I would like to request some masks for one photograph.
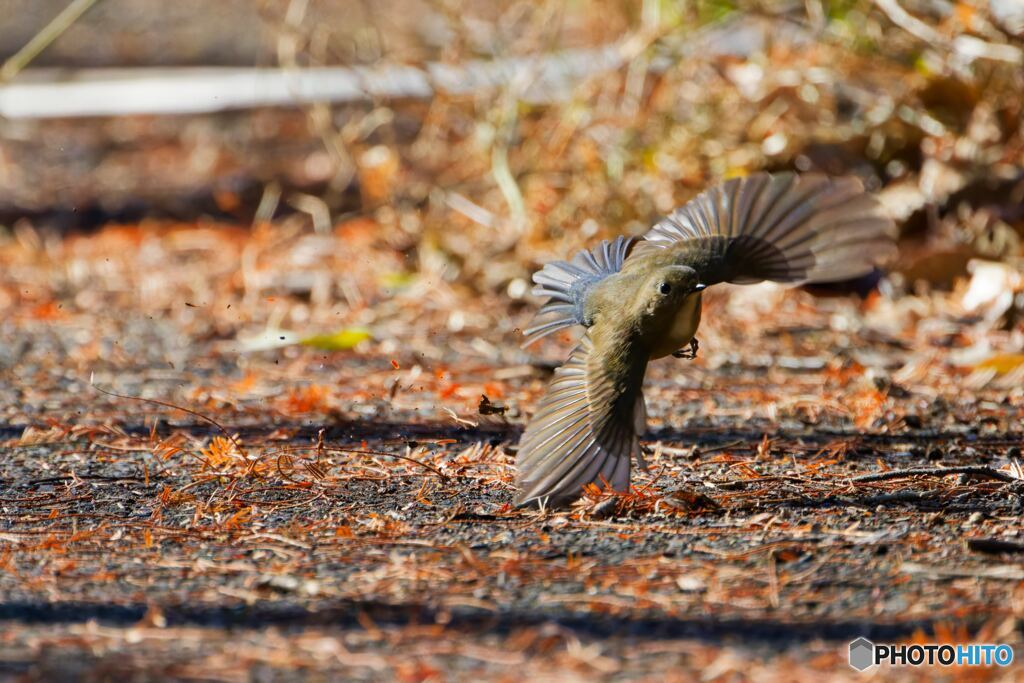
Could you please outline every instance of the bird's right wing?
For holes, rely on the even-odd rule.
[[[593,484],[619,491],[627,491],[630,479],[631,457],[640,455],[636,429],[645,418],[636,412],[643,409],[641,389],[647,359],[641,359],[633,366],[609,361],[607,353],[596,349],[590,335],[585,335],[566,363],[557,370],[548,390],[521,439],[517,456],[517,483],[521,491],[515,502],[520,506],[538,502],[555,507],[560,507],[580,497],[586,484]]]
[[[750,283],[765,280],[794,283],[836,281],[865,275],[879,262],[895,254],[895,226],[874,196],[866,192],[860,180],[852,177],[834,178],[818,174],[759,174],[733,179],[702,193],[655,225],[635,247],[626,267],[659,250],[674,250],[681,264],[693,266],[706,286],[720,282]]]
[[[587,297],[593,286],[605,278],[618,272],[635,240],[619,236],[613,241],[603,241],[595,248],[578,252],[571,261],[554,261],[547,264],[532,277],[536,285],[532,294],[550,297],[542,306],[530,326],[524,332],[525,336],[524,347],[555,331],[579,324],[585,325],[584,308]]]

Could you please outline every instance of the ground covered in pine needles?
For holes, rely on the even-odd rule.
[[[351,678],[423,680],[440,674],[513,679],[707,675],[803,678],[846,675],[845,647],[857,635],[884,640],[1009,642],[1019,645],[1024,593],[1021,444],[1024,407],[1018,356],[1000,352],[1015,336],[961,305],[966,290],[918,296],[833,297],[765,285],[709,293],[698,359],[654,363],[647,394],[652,430],[645,440],[650,467],[627,496],[595,495],[567,513],[512,509],[514,444],[568,338],[523,352],[517,335],[531,311],[508,296],[467,296],[459,286],[405,272],[400,252],[374,241],[357,221],[323,236],[271,226],[248,236],[228,226],[148,224],[53,241],[23,228],[2,246],[3,365],[0,479],[0,667],[9,674],[132,679],[172,677],[222,681],[334,672]],[[326,330],[300,339],[285,327]]]

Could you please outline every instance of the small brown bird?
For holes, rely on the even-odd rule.
[[[862,276],[895,251],[893,223],[873,196],[866,194],[860,180],[811,175],[761,173],[727,182],[705,192],[661,221],[638,241],[621,237],[576,255],[572,262],[554,261],[534,275],[535,294],[549,297],[527,333],[526,345],[554,331],[580,324],[588,330],[565,364],[557,370],[547,392],[520,441],[517,459],[518,505],[537,503],[553,507],[564,506],[579,497],[588,483],[622,492],[628,489],[633,456],[643,465],[638,436],[647,429],[642,387],[648,361],[666,356],[693,357],[701,311],[701,291],[717,282],[750,283],[766,280],[790,283],[837,281]]]

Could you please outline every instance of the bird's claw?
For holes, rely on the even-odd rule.
[[[683,359],[695,359],[699,348],[699,343],[697,338],[692,338],[687,348],[678,350],[671,354],[674,358]]]

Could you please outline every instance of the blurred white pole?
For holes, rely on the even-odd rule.
[[[269,106],[290,106],[315,102],[338,103],[379,99],[428,98],[439,92],[462,95],[503,87],[515,78],[525,78],[530,82],[522,96],[526,101],[547,102],[568,99],[575,85],[586,77],[616,69],[625,61],[618,45],[603,48],[568,51],[559,54],[491,61],[473,61],[458,65],[434,63],[421,68],[402,65],[371,67],[327,67],[296,69],[250,68],[153,68],[77,70],[73,71],[32,69],[24,72],[12,82],[0,85],[0,116],[13,119],[154,114],[190,114]]]
[[[73,70],[29,69],[0,87],[0,118],[44,118],[154,114],[191,114],[272,106],[293,106],[312,103],[338,103],[408,98],[425,99],[443,93],[462,96],[496,90],[514,82],[526,84],[515,92],[519,100],[538,104],[568,100],[579,82],[633,63],[650,47],[648,41],[635,39],[598,48],[569,50],[559,53],[490,61],[474,60],[459,64],[430,63],[423,67],[391,64],[369,67],[265,68],[149,68]],[[665,54],[644,56],[642,62],[650,72],[662,72],[678,61],[689,59],[705,60],[722,55],[745,57],[763,50],[770,44],[802,45],[812,39],[800,24],[745,14],[705,27],[686,35]]]

